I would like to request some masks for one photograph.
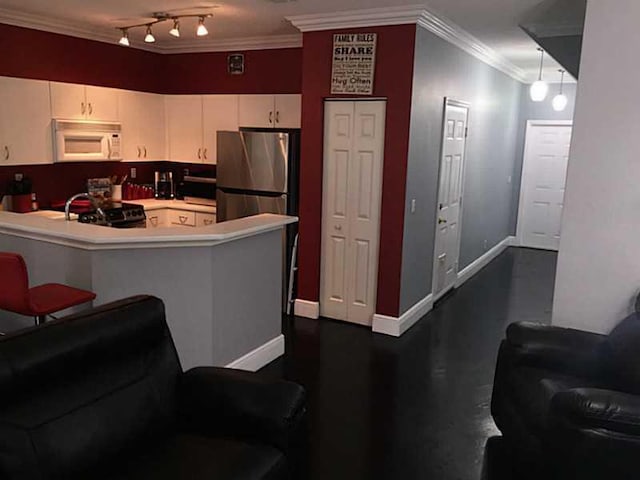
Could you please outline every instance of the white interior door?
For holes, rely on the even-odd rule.
[[[386,106],[386,101],[327,101],[325,106],[324,176],[323,187],[323,217],[320,310],[322,316],[365,325],[371,325],[376,303],[382,178]]]
[[[518,224],[518,235],[521,245],[525,247],[558,251],[560,242],[562,213],[572,130],[571,122],[538,122],[532,121],[528,123],[523,167]]]
[[[467,104],[447,99],[445,105],[445,112],[443,126],[443,139],[440,169],[438,201],[434,255],[433,290],[434,299],[438,298],[454,287],[457,277],[459,260],[463,173],[469,109]]]

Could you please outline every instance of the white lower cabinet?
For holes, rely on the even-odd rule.
[[[191,211],[175,210],[169,210],[168,216],[170,225],[185,226],[189,226],[196,227],[196,213]]]
[[[176,227],[176,226],[193,227],[204,227],[216,224],[216,217],[215,213],[207,213],[184,210],[164,208],[164,209],[146,211],[147,220],[146,224],[147,228]]]

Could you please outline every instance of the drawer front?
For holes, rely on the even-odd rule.
[[[147,219],[146,222],[147,228],[168,227],[168,212],[165,208],[160,210],[145,211]]]
[[[216,216],[215,214],[203,213],[198,213],[200,212],[196,213],[196,226],[198,227],[202,227],[214,225],[216,222]]]
[[[169,223],[173,225],[189,226],[196,227],[196,216],[195,212],[186,211],[178,210],[169,210]]]

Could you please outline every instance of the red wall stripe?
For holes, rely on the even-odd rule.
[[[377,308],[376,312],[384,315],[399,316],[399,307],[406,180],[415,38],[415,25],[381,27],[305,33],[302,63],[302,91],[303,97],[301,171],[299,284],[298,297],[315,302],[319,299],[320,272],[323,159],[323,100],[330,96],[333,33],[377,32],[378,36],[374,96],[387,97],[387,115],[384,162]]]

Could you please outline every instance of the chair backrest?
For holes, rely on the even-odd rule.
[[[22,256],[16,253],[0,252],[0,310],[6,310],[21,314],[30,315],[29,300],[29,286],[28,275],[26,265]]]
[[[101,466],[166,435],[172,429],[176,413],[176,389],[182,370],[165,319],[164,306],[161,300],[153,297],[139,296],[106,305],[0,339],[0,471],[8,478],[51,479],[94,478]]]
[[[600,350],[604,366],[604,372],[605,378],[612,388],[625,392],[636,394],[640,394],[640,313],[633,313],[620,322],[610,333]]]

